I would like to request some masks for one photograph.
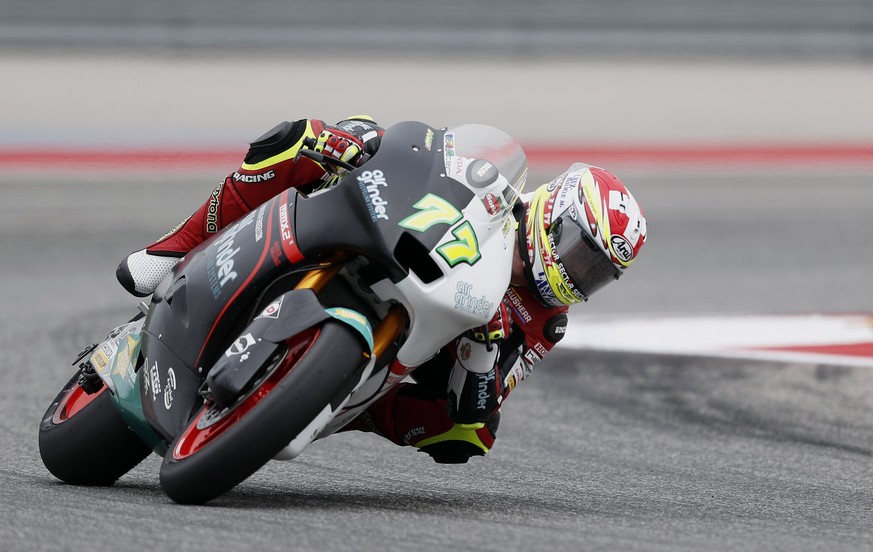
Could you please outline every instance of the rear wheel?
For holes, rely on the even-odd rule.
[[[67,483],[81,485],[110,485],[138,464],[152,452],[128,427],[113,404],[108,389],[105,385],[94,394],[87,394],[77,382],[79,376],[78,372],[66,385],[46,411],[39,428],[39,448],[41,457],[47,469],[57,478]]]
[[[329,404],[335,409],[357,382],[366,362],[360,337],[355,330],[340,322],[327,321],[322,327],[307,330],[288,340],[284,349],[272,360],[259,381],[233,404],[222,408],[212,405],[202,407],[170,447],[161,466],[160,477],[162,487],[168,496],[178,503],[194,504],[206,502],[226,492],[250,476],[286,446],[295,437]]]

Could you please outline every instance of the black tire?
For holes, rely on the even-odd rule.
[[[95,395],[86,395],[77,384],[78,372],[57,396],[44,415],[39,428],[39,450],[44,465],[55,477],[69,484],[99,486],[109,486],[141,462],[152,452],[129,428],[111,401],[110,394],[105,386]]]
[[[269,374],[256,384],[255,389],[245,395],[224,414],[228,425],[203,445],[191,445],[195,440],[192,435],[202,434],[196,423],[207,410],[200,409],[170,447],[164,458],[160,472],[161,487],[171,499],[181,504],[201,504],[219,496],[245,480],[270,460],[297,435],[330,403],[334,406],[351,391],[366,363],[360,334],[342,322],[328,321],[316,332],[312,329],[288,341],[299,341],[309,332],[312,343],[297,356],[286,351]],[[256,402],[254,396],[262,397]]]

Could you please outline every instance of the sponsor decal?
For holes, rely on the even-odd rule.
[[[487,300],[484,295],[477,299],[472,294],[473,285],[466,282],[458,282],[456,289],[457,291],[454,297],[455,301],[454,309],[485,319],[490,318],[490,314],[494,307],[494,303]]]
[[[601,202],[601,198],[600,191],[593,176],[590,171],[585,173],[585,177],[578,188],[580,201],[583,205],[587,205],[591,213],[591,217],[595,224],[599,226],[603,226],[603,212],[605,209]]]
[[[525,325],[533,320],[531,315],[524,305],[520,296],[511,287],[504,296],[509,299],[510,305],[512,309]]]
[[[574,190],[574,186],[578,183],[578,175],[574,178],[568,178],[561,188],[557,195],[557,211],[560,212],[564,209],[568,202],[572,205],[573,198],[569,193]],[[573,184],[570,183],[572,179]]]
[[[281,296],[266,307],[257,318],[265,318],[278,319],[284,299],[284,295]]]
[[[531,366],[536,362],[531,362],[526,359],[515,362],[504,380],[504,387],[508,387],[510,391],[512,390],[532,372]]]
[[[477,159],[469,165],[468,172],[466,176],[469,184],[477,188],[484,188],[496,182],[499,176],[499,171],[493,164],[486,160],[482,159]]]
[[[410,446],[410,440],[414,437],[421,436],[425,434],[425,428],[422,426],[417,426],[407,431],[403,436],[403,442]]]
[[[632,260],[633,250],[629,242],[621,235],[615,234],[610,237],[610,248],[617,258],[624,263],[628,263]]]
[[[258,174],[242,174],[238,172],[233,172],[233,180],[238,182],[249,183],[255,183],[267,181],[272,179],[276,176],[275,171],[271,169],[264,173]]]
[[[222,182],[214,189],[210,196],[207,209],[206,218],[206,229],[207,233],[214,233],[218,232],[218,211],[220,203],[220,198],[224,183]]]
[[[560,314],[549,319],[544,326],[544,337],[552,343],[556,343],[564,337],[566,330],[568,319],[565,314]]]
[[[542,261],[545,268],[551,268],[555,263],[559,262],[559,256],[556,251],[556,245],[553,233],[549,233],[547,236],[548,243],[548,247],[543,249],[541,257],[542,257]]]
[[[499,212],[501,207],[499,199],[495,195],[491,193],[487,193],[482,200],[487,212],[491,215],[495,215]]]
[[[150,393],[151,384],[149,370],[146,368],[141,371],[142,376],[141,379],[143,386],[144,391],[144,395],[148,396]],[[145,365],[149,365],[148,364],[147,358]]]
[[[123,378],[131,381],[135,378],[135,374],[132,361],[133,353],[136,349],[139,343],[139,337],[127,335],[120,346],[114,360],[114,366],[113,375],[119,375]]]
[[[372,351],[373,345],[373,332],[368,320],[362,315],[356,311],[339,307],[325,309],[329,315],[348,324],[361,333],[361,334]]]
[[[541,361],[542,357],[533,350],[529,349],[524,353],[524,357],[527,362],[532,365],[537,363]]]
[[[234,257],[240,248],[233,248],[233,240],[222,243],[219,247],[216,254],[215,264],[217,268],[219,281],[219,287],[223,287],[227,282],[236,279],[237,273],[233,270],[234,262]]]
[[[554,265],[568,289],[573,293],[575,297],[581,301],[585,300],[584,294],[576,288],[560,259],[559,255],[555,252],[553,259],[546,258],[545,263],[549,266]],[[552,234],[549,234],[548,238],[552,251],[555,251],[556,247]]]
[[[262,205],[258,211],[257,218],[255,225],[255,238],[256,242],[260,242],[263,238],[263,226],[265,210],[266,206]]]
[[[360,129],[363,131],[368,131],[373,129],[373,125],[359,120],[350,119],[342,122],[337,128],[345,131],[353,135],[356,129]]]
[[[333,315],[353,321],[361,325],[368,325],[369,323],[365,317],[359,313],[355,311],[339,307],[331,310]]]
[[[288,193],[286,192],[282,194],[279,205],[279,211],[278,215],[280,228],[280,235],[281,245],[287,259],[292,262],[296,262],[303,258],[299,250],[291,228],[291,224],[289,210],[294,206],[293,202],[287,202]],[[274,263],[277,267],[280,264],[274,256]]]
[[[459,349],[459,356],[462,361],[466,361],[470,358],[472,350],[471,344],[465,341]]]
[[[542,297],[549,303],[557,303],[557,298],[552,290],[547,278],[542,270],[540,270],[535,280],[537,290]]]
[[[434,134],[431,128],[426,131],[425,142],[425,148],[428,152],[432,150],[432,145],[434,137]]]
[[[110,356],[113,354],[112,350],[105,345],[93,353],[89,360],[97,373],[104,373],[110,362]]]
[[[550,181],[546,189],[550,193],[554,191],[563,182],[567,175],[563,174]]]
[[[578,214],[576,208],[574,204],[570,204],[568,211],[570,216],[573,221],[577,221],[578,219]]]
[[[372,221],[383,220],[389,220],[387,213],[388,202],[381,196],[380,187],[387,187],[388,183],[381,169],[380,170],[366,171],[357,176],[357,181],[369,210]]]
[[[150,378],[152,400],[154,403],[157,399],[157,395],[161,394],[161,386],[160,379],[157,362],[155,361],[149,369],[148,377]]]
[[[486,374],[478,374],[477,391],[477,410],[485,410],[487,406],[488,400],[492,395],[491,388],[495,379],[495,371],[492,370]]]
[[[456,155],[455,151],[454,134],[452,133],[446,133],[444,136],[444,160],[447,174],[451,172],[451,167],[453,163],[453,160]]]
[[[537,341],[537,342],[534,343],[534,348],[541,358],[545,357],[548,353],[548,349],[541,343]]]
[[[250,332],[241,336],[226,350],[225,355],[229,357],[240,355],[246,352],[251,346],[255,345],[256,340]]]
[[[174,397],[174,392],[176,388],[176,377],[173,368],[169,368],[168,372],[168,376],[164,390],[164,405],[166,410],[169,410],[171,408]]]
[[[229,282],[235,280],[239,275],[234,269],[234,257],[240,251],[240,247],[233,248],[235,239],[239,232],[252,223],[257,213],[253,211],[244,218],[226,229],[225,233],[216,243],[216,254],[213,262],[207,265],[207,276],[213,296],[217,298],[221,293],[222,288]]]
[[[271,245],[270,250],[271,258],[275,266],[280,266],[281,262],[281,248],[278,242],[275,242]]]

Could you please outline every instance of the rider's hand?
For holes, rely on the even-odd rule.
[[[469,336],[474,340],[483,343],[488,344],[506,339],[510,334],[512,321],[508,306],[505,301],[501,301],[493,317],[487,324],[474,328],[469,331]]]
[[[339,160],[352,165],[357,166],[361,159],[364,148],[363,144],[357,137],[342,130],[332,127],[325,127],[316,140],[313,150],[322,154]],[[343,169],[334,164],[327,162],[324,166],[332,172],[341,172]]]

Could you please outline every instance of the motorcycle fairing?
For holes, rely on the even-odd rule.
[[[451,304],[454,293],[462,294],[453,321],[423,317],[412,321],[412,332],[396,357],[409,367],[422,363],[457,333],[461,319],[468,328],[488,321],[508,281],[513,233],[495,231],[483,204],[465,184],[447,176],[444,156],[437,144],[443,144],[443,132],[413,121],[392,126],[383,137],[379,151],[366,165],[351,172],[334,187],[307,196],[292,190],[282,192],[191,251],[174,270],[167,290],[154,296],[144,328],[142,350],[156,376],[146,381],[170,381],[169,368],[174,368],[175,380],[191,390],[188,396],[200,398],[193,386],[201,381],[232,342],[239,337],[255,313],[288,289],[275,284],[288,274],[340,249],[361,254],[382,277],[373,288],[384,299],[394,299],[405,305],[409,313],[428,313],[429,300]],[[479,256],[456,262],[433,251],[457,241],[460,225],[469,223],[471,232],[487,238],[476,244],[478,254],[497,268],[497,282],[490,273],[467,277],[465,269],[479,260]],[[167,408],[148,408],[152,401],[143,385],[142,396],[147,415],[155,415],[159,431],[166,436],[175,435],[190,415],[195,401],[172,401]],[[427,225],[408,224],[410,217],[430,213],[422,200],[433,195],[464,215]],[[470,301],[480,305],[470,310]]]
[[[184,362],[158,338],[148,332],[142,332],[143,364],[139,371],[140,389],[140,396],[143,414],[156,432],[169,442],[183,429],[186,421],[195,408],[202,404],[199,390],[202,380],[186,366]]]
[[[365,324],[367,319],[351,309],[343,309],[345,313],[337,314],[337,309],[325,309],[318,300],[314,292],[309,289],[289,291],[278,298],[260,313],[216,362],[206,378],[214,402],[219,405],[228,405],[245,390],[259,374],[262,368],[286,340],[333,317],[351,326],[361,333],[362,342],[366,343],[368,352],[372,351],[372,331],[368,335],[359,328],[362,319]]]

